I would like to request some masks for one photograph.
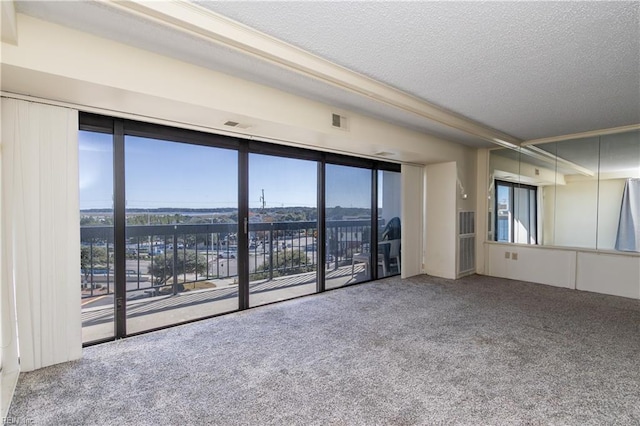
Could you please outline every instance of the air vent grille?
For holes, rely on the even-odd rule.
[[[458,276],[470,274],[475,272],[475,211],[459,211],[458,236]]]
[[[469,274],[475,272],[475,236],[467,236],[459,238],[459,254],[458,271],[458,275],[464,275]]]
[[[332,113],[331,119],[331,123],[332,127],[337,128],[343,130],[348,130],[348,122],[347,117],[334,113]]]
[[[459,235],[475,234],[475,211],[463,211],[459,213],[459,232],[458,230]]]

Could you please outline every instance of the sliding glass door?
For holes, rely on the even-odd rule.
[[[317,239],[318,235],[317,182],[318,167],[317,162],[305,160],[258,154],[249,154],[249,271],[250,283],[249,304],[253,306],[313,293],[317,291]]]
[[[111,134],[86,131],[81,131],[78,138],[79,144],[79,180],[81,247],[81,297],[82,339],[85,343],[114,337],[114,299],[115,289],[114,256],[113,161],[113,138]]]
[[[80,152],[81,253],[83,342],[88,343],[111,339],[278,301],[400,273],[400,247],[399,166],[343,156],[81,113]]]
[[[238,151],[205,146],[132,136],[125,136],[126,214],[126,304],[127,332],[131,334],[238,309]]]
[[[372,169],[333,164],[326,164],[325,204],[326,228],[325,288],[329,289],[372,279],[372,262],[376,262],[375,253],[372,249]]]
[[[398,172],[383,170],[379,170],[377,178],[378,190],[378,248],[377,252],[378,256],[378,278],[401,274],[401,174]]]

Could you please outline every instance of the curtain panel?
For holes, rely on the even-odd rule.
[[[28,371],[79,358],[82,352],[80,305],[80,259],[78,165],[78,112],[75,110],[2,97],[2,216],[2,280],[15,294],[15,303],[20,371]]]
[[[3,262],[0,262],[0,369],[0,417],[5,418],[8,411],[11,399],[17,382],[19,371],[17,341],[17,336],[13,287],[10,282],[4,274]],[[0,189],[2,185],[2,157],[1,140],[0,143]],[[2,223],[2,197],[0,197],[0,223]],[[4,241],[2,233],[2,226],[0,226],[0,242]],[[3,249],[3,245],[0,243],[0,259],[2,259]]]
[[[626,181],[624,189],[615,248],[618,250],[625,251],[640,252],[640,179],[635,178],[631,178]]]

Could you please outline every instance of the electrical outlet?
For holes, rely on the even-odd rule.
[[[510,254],[509,252],[505,252],[505,259],[509,259],[510,258]]]
[[[511,253],[511,259],[514,260],[518,260],[518,253]]]

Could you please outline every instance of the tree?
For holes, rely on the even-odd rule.
[[[88,283],[91,272],[91,270],[97,268],[107,268],[108,260],[108,256],[106,248],[96,247],[81,247],[81,268],[84,275],[84,282]]]
[[[273,270],[273,276],[290,275],[313,271],[316,269],[314,265],[310,264],[306,253],[301,250],[288,250],[283,253],[273,254],[274,267]],[[269,271],[271,268],[270,262],[268,261],[258,267],[253,275],[252,279],[263,279],[269,277]]]
[[[149,266],[148,272],[153,278],[154,286],[164,286],[174,275],[178,276],[182,274],[188,274],[192,273],[203,274],[206,272],[206,259],[202,256],[196,256],[195,252],[189,251],[178,251],[177,256],[177,262],[174,266],[174,256],[173,251],[167,251],[166,256],[162,255],[154,256]],[[175,290],[179,292],[184,291],[184,284],[178,283]]]

